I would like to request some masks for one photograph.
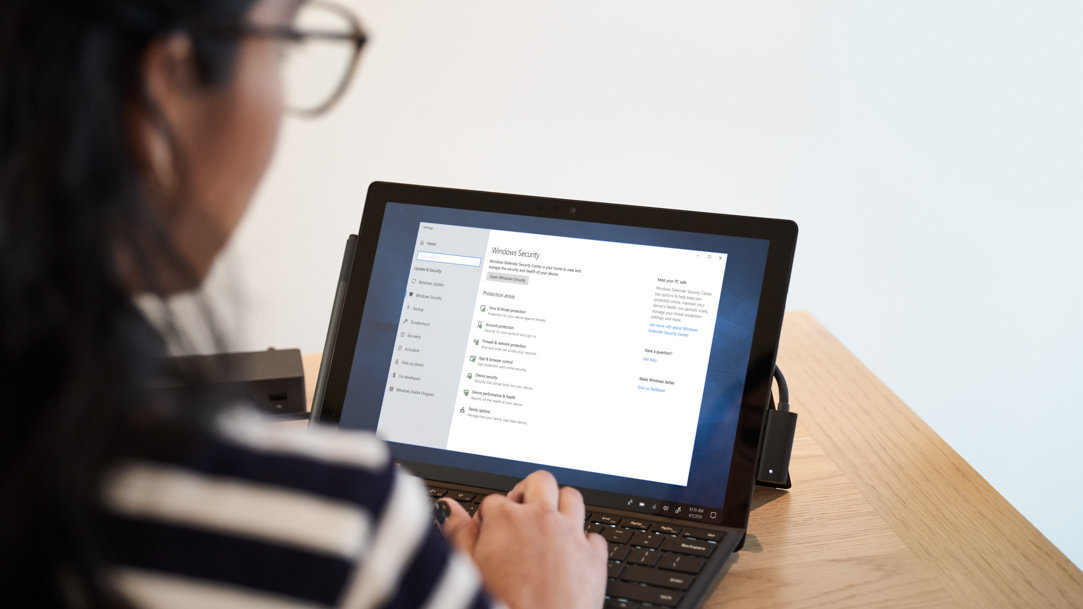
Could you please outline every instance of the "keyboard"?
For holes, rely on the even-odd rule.
[[[724,533],[714,530],[677,525],[672,523],[591,510],[587,513],[584,524],[585,531],[600,534],[608,542],[609,552],[606,609],[647,609],[655,607],[673,607],[678,604],[722,539]],[[477,491],[434,486],[429,486],[430,497],[435,501],[440,498],[456,499],[472,516],[487,493]]]

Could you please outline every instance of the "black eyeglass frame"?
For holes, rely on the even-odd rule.
[[[346,7],[334,3],[313,0],[305,4],[315,5],[339,15],[349,24],[351,31],[345,32],[322,30],[304,30],[290,26],[276,26],[245,23],[193,23],[185,29],[194,36],[234,38],[241,37],[252,37],[278,39],[293,42],[303,42],[307,40],[321,40],[346,42],[352,44],[352,56],[339,82],[328,99],[317,107],[311,108],[286,108],[289,112],[308,118],[316,117],[324,114],[338,102],[348,88],[358,65],[361,51],[367,40],[358,18]]]

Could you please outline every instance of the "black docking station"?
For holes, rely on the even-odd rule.
[[[241,400],[247,400],[261,410],[278,415],[288,415],[294,418],[307,417],[308,411],[306,400],[303,365],[299,349],[269,350],[264,351],[223,353],[204,355],[167,357],[167,368],[176,371],[193,371],[210,384],[210,389],[216,393]],[[168,381],[160,384],[158,388],[168,390],[178,388],[178,383]]]

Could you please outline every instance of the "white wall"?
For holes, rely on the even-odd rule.
[[[1077,368],[1083,363],[1080,267],[1083,263],[1083,5],[1077,1],[883,1],[775,2],[564,0],[536,3],[484,0],[355,2],[373,37],[345,105],[324,120],[287,122],[279,154],[255,206],[211,283],[242,311],[225,317],[238,329],[237,348],[293,347],[320,351],[344,240],[358,225],[367,184],[377,179],[793,218],[801,227],[789,309],[809,309],[1070,558],[1083,565],[1081,410]],[[801,387],[793,387],[795,408],[800,411]]]

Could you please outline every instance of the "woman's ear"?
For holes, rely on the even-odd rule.
[[[193,46],[190,38],[184,33],[175,33],[152,41],[148,47],[141,65],[142,101],[133,110],[131,118],[136,151],[151,184],[164,201],[174,197],[179,187],[177,168],[178,154],[176,136],[190,126],[197,113],[199,91]]]
[[[154,39],[147,47],[140,65],[140,88],[127,105],[125,121],[133,158],[148,194],[147,204],[165,231],[164,239],[155,238],[142,243],[139,255],[147,259],[139,265],[133,258],[137,253],[122,248],[117,251],[117,265],[134,293],[152,289],[171,293],[192,288],[198,283],[197,272],[190,268],[189,256],[178,239],[177,228],[188,212],[184,203],[188,186],[182,182],[182,174],[184,153],[182,140],[194,138],[192,130],[200,113],[201,92],[197,75],[194,49],[190,38],[181,32]],[[148,264],[153,270],[151,275],[156,283],[153,287],[141,269]]]

